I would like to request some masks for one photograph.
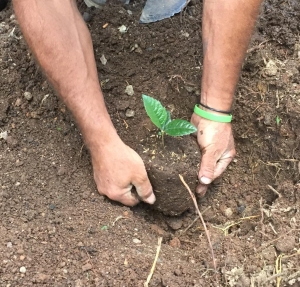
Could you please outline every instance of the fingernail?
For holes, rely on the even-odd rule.
[[[155,202],[156,198],[153,192],[145,201],[146,202],[150,204],[153,204]]]
[[[206,177],[201,177],[200,179],[201,183],[208,185],[209,184],[213,181],[212,180]]]

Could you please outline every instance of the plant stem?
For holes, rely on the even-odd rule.
[[[164,146],[164,136],[165,132],[163,131],[161,131],[162,140],[163,148]]]

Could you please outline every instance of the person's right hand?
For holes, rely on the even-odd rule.
[[[141,200],[152,205],[155,201],[155,197],[142,160],[138,154],[124,143],[116,134],[108,143],[107,141],[105,145],[101,144],[97,147],[90,148],[94,173],[94,177],[99,193],[108,197],[113,200],[118,201],[128,206],[134,206]],[[133,186],[136,188],[137,196],[132,191]]]
[[[220,123],[205,119],[194,113],[191,118],[191,122],[197,129],[197,139],[201,150],[202,156],[198,177],[200,182],[196,189],[196,193],[200,196],[204,196],[210,183],[222,174],[234,157],[236,153],[234,144],[234,140],[232,132],[232,127],[230,123]]]

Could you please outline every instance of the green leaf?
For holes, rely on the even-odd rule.
[[[171,122],[171,116],[169,111],[167,111],[167,118],[162,128],[163,132],[164,131],[166,126]]]
[[[146,95],[142,95],[144,106],[148,116],[149,116],[154,125],[155,125],[160,129],[162,129],[164,126],[168,118],[168,115],[166,110],[159,101],[153,98]]]
[[[181,136],[190,134],[196,132],[197,130],[191,123],[185,120],[177,119],[170,121],[169,124],[165,126],[165,133],[171,136]]]

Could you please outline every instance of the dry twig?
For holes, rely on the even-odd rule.
[[[182,175],[179,174],[179,177],[183,184],[185,186],[189,193],[192,199],[199,216],[203,225],[205,232],[209,245],[213,262],[213,264],[215,272],[217,271],[216,262],[214,254],[214,252],[210,238],[209,232],[206,226],[205,222],[201,213],[199,209],[195,195],[192,192],[182,176]]]
[[[149,274],[145,283],[144,282],[144,287],[148,287],[148,285],[151,279],[154,272],[155,268],[157,262],[161,247],[162,239],[162,237],[159,237],[158,239],[158,243],[156,255],[152,266]]]
[[[280,199],[282,196],[277,190],[270,185],[267,185],[267,187],[271,190],[276,194],[277,194]]]

